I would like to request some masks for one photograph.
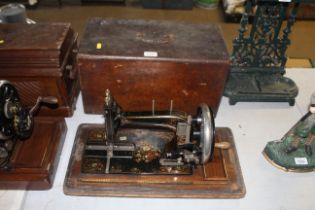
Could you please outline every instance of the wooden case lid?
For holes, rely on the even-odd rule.
[[[67,53],[68,48],[72,45],[74,38],[74,33],[69,23],[38,23],[36,24],[0,24],[0,67],[51,67],[60,67]]]
[[[195,62],[204,63],[216,61],[228,61],[229,57],[225,44],[218,26],[211,24],[189,24],[177,22],[160,21],[128,20],[92,18],[88,22],[83,38],[80,44],[79,57],[92,56],[96,58],[123,59],[139,59],[170,60],[182,62]]]

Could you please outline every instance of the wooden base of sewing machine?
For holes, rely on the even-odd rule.
[[[225,150],[215,149],[213,161],[206,164],[195,168],[192,175],[137,175],[115,174],[86,174],[82,173],[82,159],[86,136],[93,130],[100,130],[104,125],[94,124],[83,124],[78,129],[64,184],[64,193],[68,195],[89,196],[112,196],[135,197],[152,197],[197,198],[242,198],[245,194],[245,188],[232,133],[229,128],[216,128],[216,142],[222,141],[229,142],[231,147]]]
[[[10,160],[9,169],[0,169],[0,188],[5,189],[34,189],[39,190],[48,189],[52,187],[55,174],[59,160],[60,154],[66,134],[67,130],[66,124],[64,118],[48,117],[36,117],[35,120],[33,133],[30,138],[23,141],[18,141]]]

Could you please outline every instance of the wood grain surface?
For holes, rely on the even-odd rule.
[[[60,156],[60,154],[67,131],[67,129],[64,118],[52,117],[36,117],[33,132],[30,138],[22,141],[18,141],[10,160],[10,169],[0,169],[0,189],[35,189],[37,190],[48,189],[52,187],[53,182]]]

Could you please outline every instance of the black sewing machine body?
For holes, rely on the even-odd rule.
[[[33,113],[28,109],[21,104],[19,96],[17,90],[9,82],[4,80],[0,80],[0,168],[5,168],[9,167],[9,160],[17,140],[24,140],[30,136],[32,132],[33,126]]]
[[[104,109],[105,125],[103,132],[93,132],[89,134],[85,145],[82,166],[82,173],[129,174],[192,174],[193,166],[206,163],[212,158],[214,147],[214,121],[211,110],[206,104],[201,104],[197,111],[196,117],[184,113],[173,111],[171,107],[169,111],[154,111],[154,104],[151,112],[123,112],[121,108],[113,99],[110,95],[108,90],[106,97]]]
[[[39,110],[40,106],[45,104],[51,108],[57,106],[58,98],[49,96],[45,97],[38,96],[34,106],[30,108],[24,105],[21,101],[18,93],[18,89],[13,85],[16,84],[5,80],[0,80],[0,189],[35,189],[39,190],[44,189],[49,189],[52,185],[60,152],[65,136],[67,129],[64,119],[60,117],[34,116]]]

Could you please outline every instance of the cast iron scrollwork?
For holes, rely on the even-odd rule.
[[[231,57],[231,73],[225,88],[224,95],[230,98],[229,104],[233,105],[239,101],[248,101],[281,102],[289,102],[290,105],[294,105],[296,97],[298,93],[298,89],[295,84],[291,79],[283,77],[285,70],[285,65],[287,60],[286,51],[290,43],[289,36],[296,17],[299,1],[294,2],[285,27],[283,23],[286,18],[286,13],[288,10],[289,2],[285,2],[266,0],[247,0],[246,7],[240,23],[239,35],[233,42],[233,51]],[[254,7],[256,10],[250,31],[246,30],[249,26],[250,14]]]
[[[281,33],[282,23],[285,18],[285,14],[288,6],[288,4],[275,2],[267,2],[261,1],[255,2],[250,0],[246,2],[246,8],[240,23],[239,36],[233,42],[233,52],[231,58],[232,70],[236,71],[240,70],[244,71],[251,70],[266,70],[266,68],[278,71],[284,74],[284,66],[286,62],[286,51],[287,47],[290,43],[288,36],[295,21],[298,5],[298,3],[295,4],[292,10],[286,26],[283,30],[282,36],[280,39]],[[257,5],[255,17],[248,38],[246,34],[249,21],[249,15],[254,5]],[[243,67],[257,67],[255,68],[245,68]]]

